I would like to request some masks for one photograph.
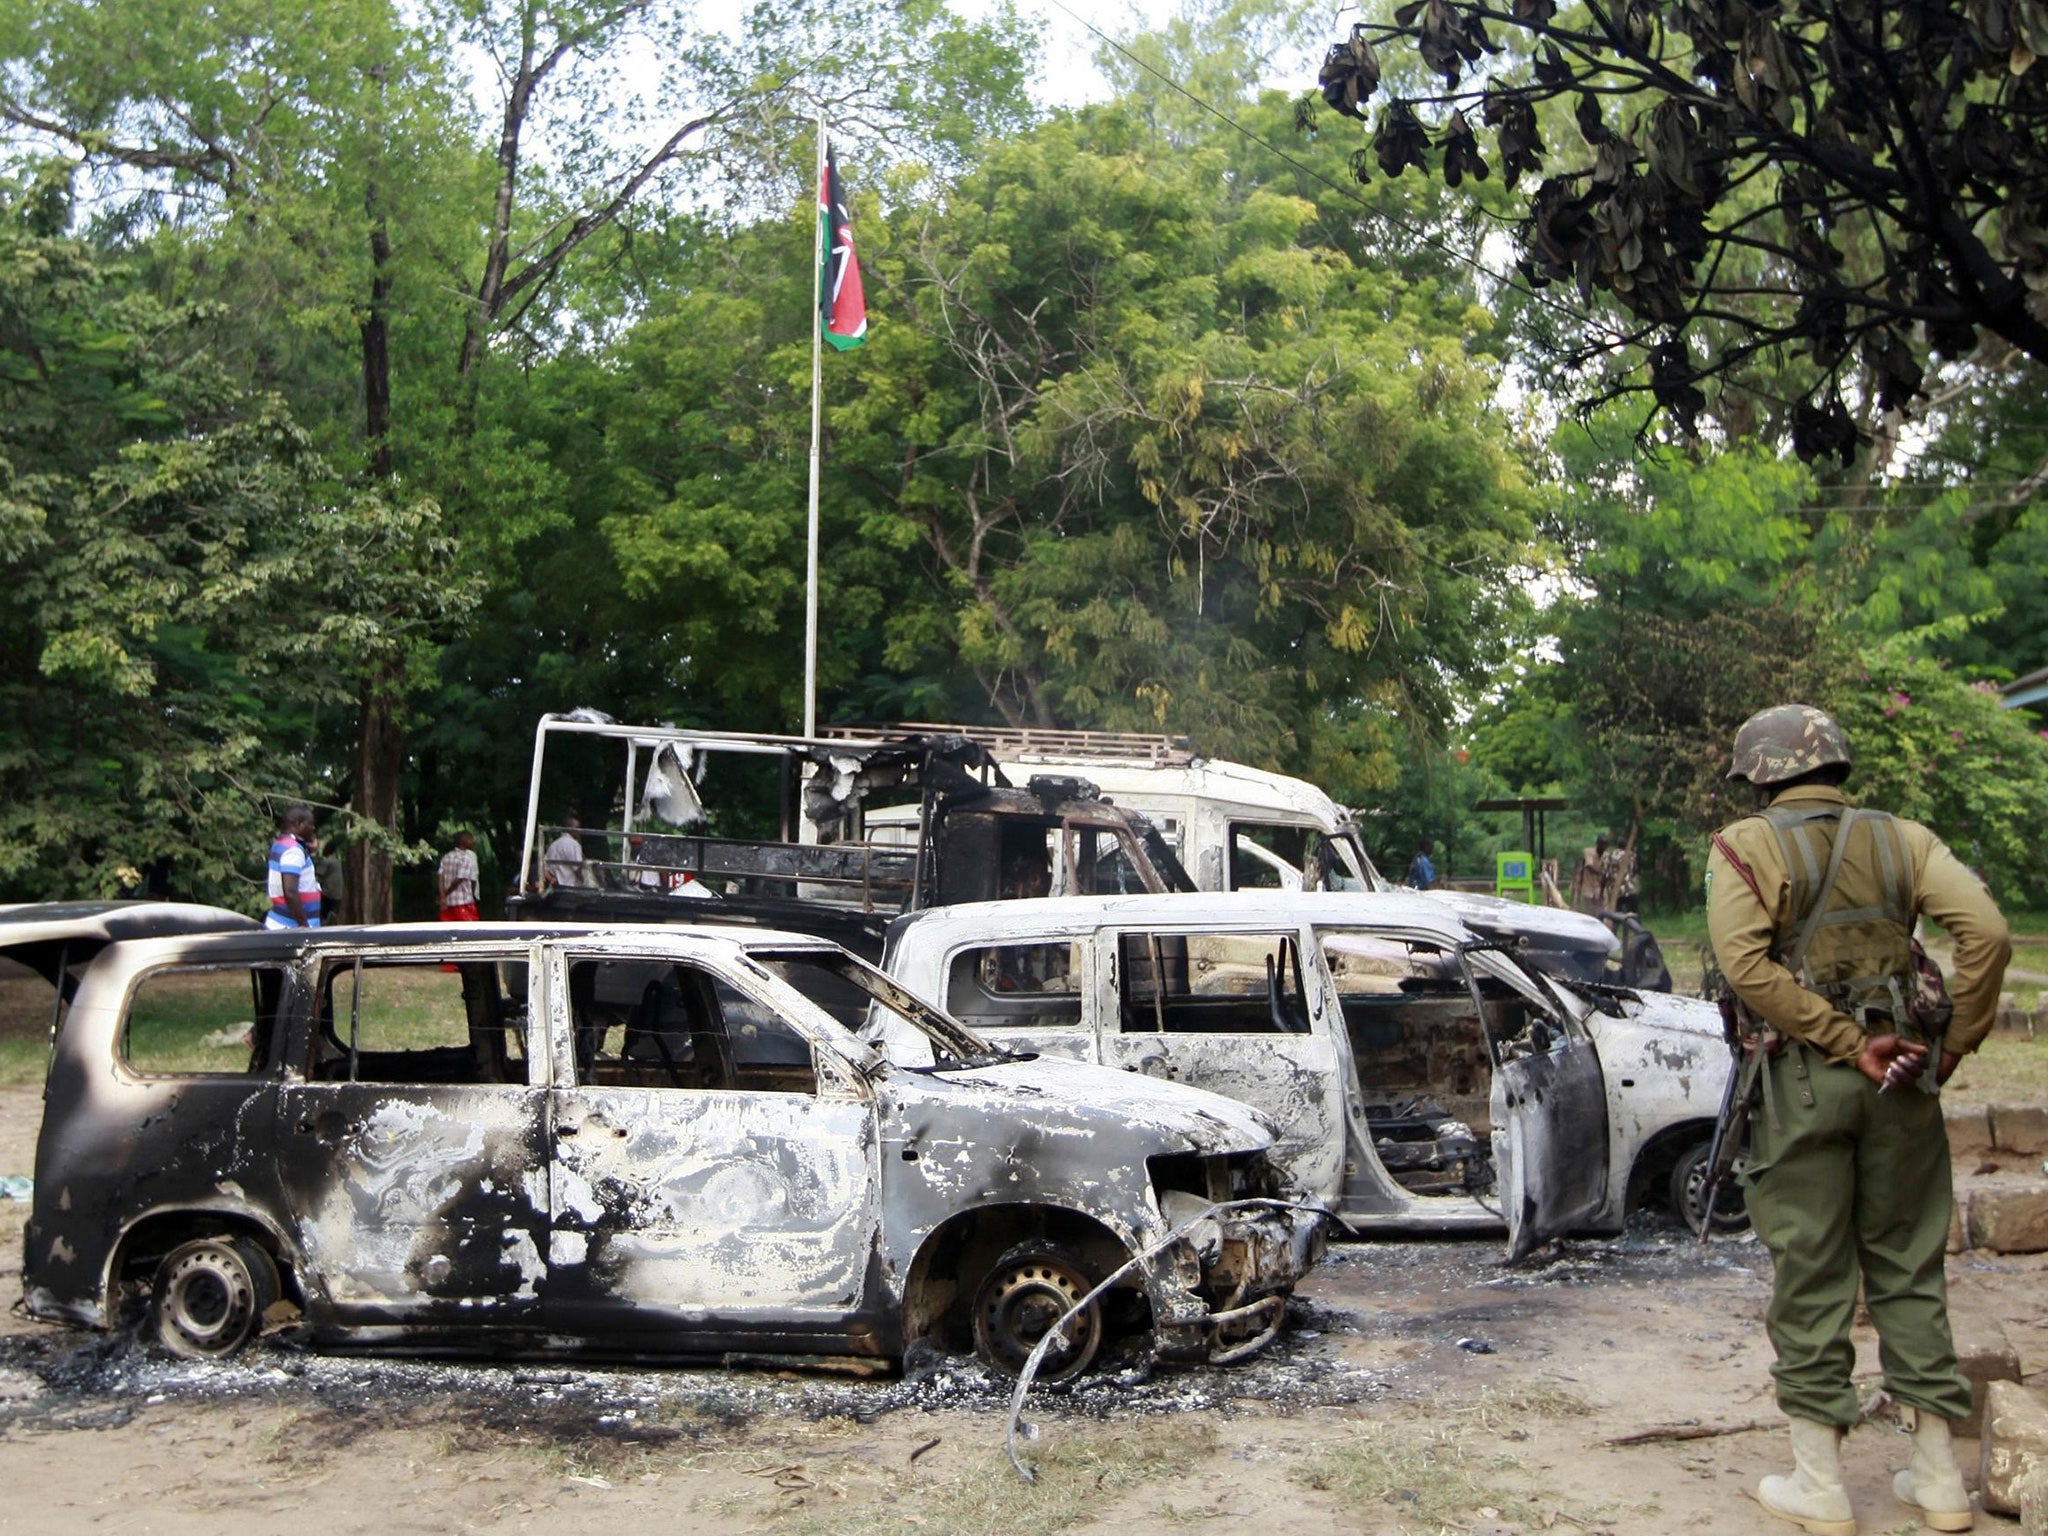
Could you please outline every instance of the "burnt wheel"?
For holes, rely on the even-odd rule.
[[[151,1293],[150,1325],[156,1341],[172,1354],[187,1358],[222,1358],[237,1352],[259,1332],[265,1312],[278,1297],[280,1287],[276,1264],[260,1245],[248,1237],[215,1236],[191,1240],[175,1248],[159,1267]]]
[[[972,1329],[977,1351],[989,1364],[1011,1375],[1020,1374],[1031,1352],[1065,1313],[1092,1289],[1095,1283],[1074,1256],[1054,1244],[1030,1243],[1011,1249],[1000,1258],[976,1291]],[[1103,1341],[1104,1322],[1099,1301],[1074,1316],[1047,1350],[1037,1379],[1055,1383],[1077,1376],[1092,1363]]]
[[[1696,1235],[1701,1231],[1704,1218],[1704,1202],[1709,1142],[1701,1141],[1680,1157],[1672,1172],[1669,1192],[1672,1208]],[[1739,1156],[1715,1193],[1712,1231],[1714,1235],[1739,1233],[1749,1227],[1746,1204],[1738,1181],[1744,1162]]]

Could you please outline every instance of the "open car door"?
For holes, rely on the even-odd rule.
[[[1461,947],[1461,961],[1485,1028],[1492,1069],[1490,1109],[1497,1187],[1508,1232],[1508,1260],[1519,1261],[1544,1241],[1563,1236],[1589,1221],[1606,1200],[1609,1152],[1606,1093],[1597,1055],[1579,1020],[1507,956],[1482,943]]]

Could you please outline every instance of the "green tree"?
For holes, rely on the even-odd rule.
[[[1451,680],[1480,674],[1495,659],[1494,622],[1520,602],[1508,575],[1529,532],[1511,423],[1491,408],[1490,316],[1438,281],[1410,282],[1371,268],[1354,210],[1335,228],[1285,165],[1218,142],[1178,154],[1113,109],[1057,121],[990,153],[936,208],[863,197],[856,216],[877,324],[868,345],[828,371],[827,612],[836,641],[823,660],[828,714],[908,696],[1021,722],[1190,730],[1213,751],[1300,766],[1317,754],[1361,783],[1391,781],[1401,735],[1383,727],[1398,712],[1437,722],[1449,713]],[[808,242],[790,222],[738,233],[638,327],[621,351],[627,393],[607,415],[608,435],[625,449],[627,495],[605,526],[629,594],[664,597],[678,649],[721,696],[775,701],[770,718],[793,719],[807,341]],[[1258,108],[1272,129],[1287,110],[1277,98]]]
[[[630,215],[687,201],[747,203],[760,186],[786,186],[796,171],[788,150],[812,104],[822,103],[898,154],[956,158],[972,135],[1022,121],[1030,40],[1007,7],[976,23],[957,22],[935,0],[838,6],[817,26],[788,4],[755,5],[731,37],[698,32],[692,8],[664,0],[456,0],[405,13],[385,0],[278,6],[207,0],[27,0],[0,24],[0,118],[95,181],[128,231],[148,234],[183,295],[223,266],[239,324],[286,376],[271,382],[310,409],[326,447],[354,458],[398,500],[433,493],[463,537],[467,562],[510,596],[534,545],[569,525],[543,451],[478,404],[491,347],[506,340],[522,366],[576,343],[580,326],[602,326],[633,302],[631,286],[592,278],[631,250]],[[387,829],[352,852],[352,906],[367,918],[389,915],[391,870],[382,850],[397,834],[412,672],[391,654],[369,650],[359,679],[349,792],[356,810]],[[469,122],[456,53],[487,59],[501,96],[491,123]],[[645,94],[625,87],[627,66],[653,59],[659,77]]]
[[[335,476],[276,399],[243,392],[200,341],[207,316],[162,306],[83,245],[25,227],[9,205],[0,209],[0,557],[14,598],[0,622],[0,883],[24,897],[114,893],[171,864],[179,891],[248,907],[261,891],[254,864],[274,804],[324,788],[308,742],[317,711],[347,702],[366,657],[413,653],[458,621],[473,596],[449,569],[452,551],[430,502],[396,506]],[[409,567],[388,559],[394,544],[409,553]]]
[[[1371,159],[1387,175],[1437,168],[1451,186],[1491,174],[1479,131],[1490,128],[1505,183],[1518,191],[1520,269],[1531,283],[1574,286],[1586,315],[1571,349],[1578,361],[1615,361],[1596,397],[1647,393],[1687,431],[1707,403],[1702,387],[1772,350],[1801,357],[1791,437],[1802,457],[1851,457],[1858,438],[1843,382],[1905,410],[1926,384],[1926,353],[1964,360],[1994,336],[2032,360],[2035,391],[2048,355],[2048,151],[2039,126],[2048,91],[2036,56],[2048,48],[2048,12],[2033,0],[1993,6],[1926,0],[1885,7],[1821,0],[1791,10],[1700,0],[1589,1],[1561,8],[1551,0],[1415,0],[1369,16],[1329,51],[1319,84],[1336,111],[1372,123]],[[1400,80],[1375,112],[1384,49],[1417,55],[1436,78],[1422,89]],[[1539,108],[1573,102],[1577,145],[1539,122]]]

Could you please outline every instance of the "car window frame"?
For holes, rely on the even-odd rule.
[[[635,1091],[753,1093],[769,1090],[632,1089],[581,1081],[574,1054],[572,1002],[568,986],[569,968],[578,960],[634,961],[696,966],[776,1015],[809,1044],[817,1085],[809,1095],[776,1092],[777,1098],[873,1098],[869,1077],[882,1058],[824,1010],[791,985],[757,965],[720,963],[723,959],[751,959],[751,950],[736,946],[730,957],[689,948],[631,947],[561,941],[540,946],[552,1067],[550,1086],[566,1090],[602,1093]],[[778,944],[761,946],[764,953],[834,952],[825,945]]]
[[[1044,933],[1023,937],[990,938],[979,936],[954,943],[943,950],[935,978],[948,1016],[977,1033],[983,1028],[1003,1031],[1036,1031],[1080,1034],[1094,1029],[1096,983],[1094,935],[1084,932]],[[1043,947],[1066,943],[1075,953],[1077,983],[1072,993],[1079,1014],[1072,1021],[1055,1023],[1038,1022],[984,1026],[969,1024],[951,1013],[950,1008],[954,964],[970,953],[995,949]]]
[[[520,1089],[548,1086],[552,1080],[553,1038],[546,1025],[535,983],[534,944],[498,939],[469,941],[456,945],[350,946],[316,945],[301,953],[295,968],[302,997],[304,1026],[288,1064],[292,1080],[311,1086],[347,1085],[367,1088]],[[435,967],[443,964],[524,964],[527,968],[526,1003],[525,1078],[510,1083],[411,1083],[358,1079],[354,1074],[359,1045],[352,1029],[348,1040],[342,1041],[330,1017],[326,1026],[350,1058],[349,1076],[338,1078],[317,1077],[312,1070],[322,1042],[321,992],[327,967],[391,969],[412,964]],[[352,1012],[359,994],[358,985],[351,985]]]
[[[238,956],[230,954],[217,959],[182,955],[139,966],[124,979],[117,1023],[110,1045],[114,1068],[124,1079],[140,1083],[187,1082],[264,1084],[283,1080],[290,1064],[295,1004],[298,1000],[298,978],[292,956]],[[150,1071],[134,1066],[127,1053],[136,997],[150,979],[175,972],[236,970],[273,969],[280,974],[280,986],[272,1024],[271,1060],[261,1072]],[[60,1026],[52,1026],[48,1053],[54,1061]],[[67,1020],[70,1012],[70,1003],[62,1003]]]

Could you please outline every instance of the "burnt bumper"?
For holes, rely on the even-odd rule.
[[[1253,1356],[1276,1336],[1284,1316],[1286,1300],[1322,1253],[1326,1220],[1320,1213],[1297,1207],[1246,1202],[1197,1217],[1174,1249],[1181,1290],[1170,1309],[1156,1306],[1156,1352],[1160,1358],[1225,1364]],[[1164,1214],[1177,1227],[1196,1215],[1202,1202],[1168,1197]]]

